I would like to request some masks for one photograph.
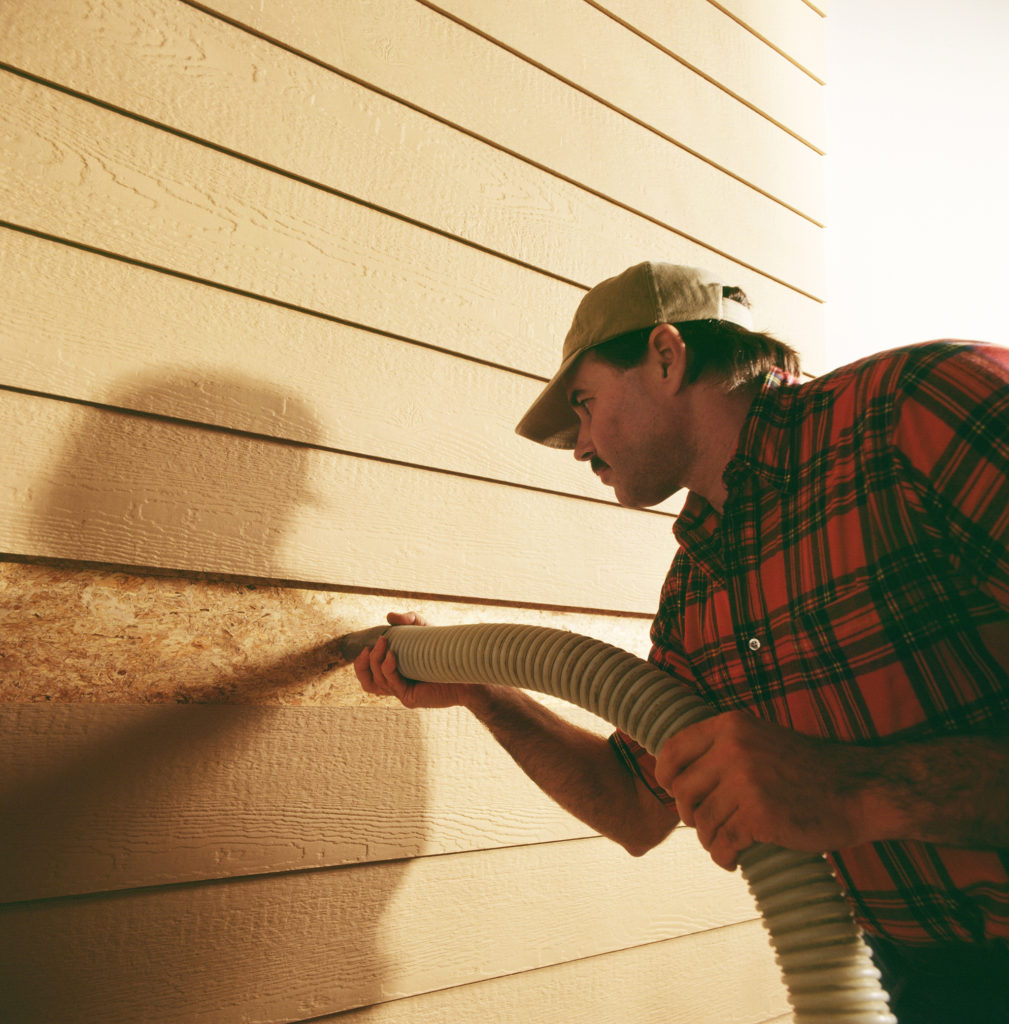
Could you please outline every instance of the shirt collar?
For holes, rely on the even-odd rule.
[[[748,473],[756,476],[782,492],[792,491],[796,487],[799,452],[797,435],[799,381],[782,370],[774,369],[766,374],[741,430],[738,446],[722,477],[730,497]],[[691,491],[673,526],[673,532],[680,544],[714,569],[719,558],[716,536],[721,517],[701,494]]]

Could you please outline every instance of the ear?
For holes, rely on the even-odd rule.
[[[671,324],[658,324],[649,337],[649,358],[654,360],[664,379],[668,380],[677,393],[683,385],[686,371],[686,346],[678,330]]]

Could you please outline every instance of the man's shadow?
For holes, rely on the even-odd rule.
[[[256,980],[276,970],[277,949],[267,930],[260,942],[235,932],[242,915],[196,916],[185,922],[186,945],[250,950],[230,979],[215,978],[208,990],[177,993],[172,951],[129,950],[114,934],[95,935],[92,943],[118,951],[97,976],[75,930],[48,930],[37,923],[85,901],[122,899],[130,891],[198,884],[227,887],[230,900],[253,875],[259,888],[296,877],[301,886],[329,885],[335,872],[359,873],[363,900],[346,902],[337,926],[367,971],[356,979],[341,979],[344,962],[321,965],[350,1002],[328,1005],[323,991],[312,1012],[330,1013],[379,1000],[387,971],[379,944],[382,916],[406,865],[351,866],[368,860],[369,831],[381,836],[382,857],[388,859],[391,835],[423,835],[426,803],[425,753],[416,715],[333,705],[363,701],[332,640],[367,623],[340,618],[338,598],[323,608],[308,591],[255,584],[254,600],[290,629],[271,641],[271,622],[215,623],[215,604],[250,584],[176,577],[145,579],[145,614],[131,617],[129,589],[139,585],[135,576],[103,577],[103,587],[123,590],[105,609],[76,600],[82,571],[54,569],[64,597],[60,637],[47,636],[48,650],[30,639],[53,613],[53,594],[19,594],[25,627],[19,652],[25,702],[0,706],[7,769],[0,771],[0,895],[0,962],[4,1002],[26,1020],[103,1019],[111,993],[142,984],[154,996],[211,1012],[211,991],[256,992]],[[296,427],[296,436],[314,436],[312,413],[270,383],[234,378],[200,384],[201,396],[247,434],[131,413],[93,413],[106,429],[74,437],[59,456],[31,511],[41,536],[72,532],[78,550],[104,552],[96,561],[143,565],[143,538],[158,533],[178,552],[177,569],[227,562],[238,548],[253,577],[280,577],[286,533],[301,504],[320,500],[310,489],[308,448],[251,434],[266,410],[276,410],[279,428]],[[177,393],[190,402],[192,387],[174,384],[167,374],[125,385],[111,404],[123,410],[156,408]],[[194,646],[184,632],[198,613],[210,636],[247,631],[226,650],[214,642]],[[83,645],[71,680],[60,678],[61,652],[53,644]],[[156,608],[160,586],[167,595],[189,595],[187,619],[171,602]],[[412,770],[382,773],[384,743],[400,767],[407,750]],[[115,696],[102,693],[117,657],[124,667]],[[254,1008],[235,1005],[214,1019],[239,1019]],[[153,836],[159,848],[144,857],[137,850]],[[297,749],[302,733],[323,749]],[[316,851],[307,865],[291,851]],[[359,736],[353,719],[370,724]],[[94,707],[110,697],[117,706]]]

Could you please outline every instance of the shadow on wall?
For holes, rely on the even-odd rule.
[[[331,647],[332,639],[370,622],[342,620],[337,597],[316,591],[12,565],[46,584],[3,596],[17,603],[17,658],[4,660],[6,684],[0,711],[0,898],[0,987],[8,1020],[300,1020],[378,1001],[389,969],[380,950],[383,913],[402,879],[402,864],[367,862],[411,855],[424,831],[426,796],[423,743],[414,714],[338,706],[364,703],[356,684]],[[81,433],[69,440],[30,512],[38,538],[73,537],[73,547],[97,561],[142,565],[148,543],[176,553],[179,569],[240,561],[251,576],[273,574],[291,521],[311,496],[306,448],[127,413],[102,416],[103,434],[83,430],[99,416],[80,406]],[[202,398],[240,426],[263,423],[265,410],[310,430],[312,416],[271,384],[237,378],[199,386]],[[154,379],[124,387],[114,402],[120,408],[161,408],[175,386]]]

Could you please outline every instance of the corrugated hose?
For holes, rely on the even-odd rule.
[[[378,627],[344,637],[339,644],[348,661],[386,635],[402,676],[419,681],[497,684],[529,689],[560,698],[584,708],[631,735],[654,755],[675,732],[714,713],[704,701],[663,671],[625,651],[595,639],[556,629],[510,624],[477,624],[439,627],[401,626]],[[795,1024],[896,1024],[867,947],[825,858],[762,843],[751,846],[738,858],[741,871],[763,917],[793,1010]]]

